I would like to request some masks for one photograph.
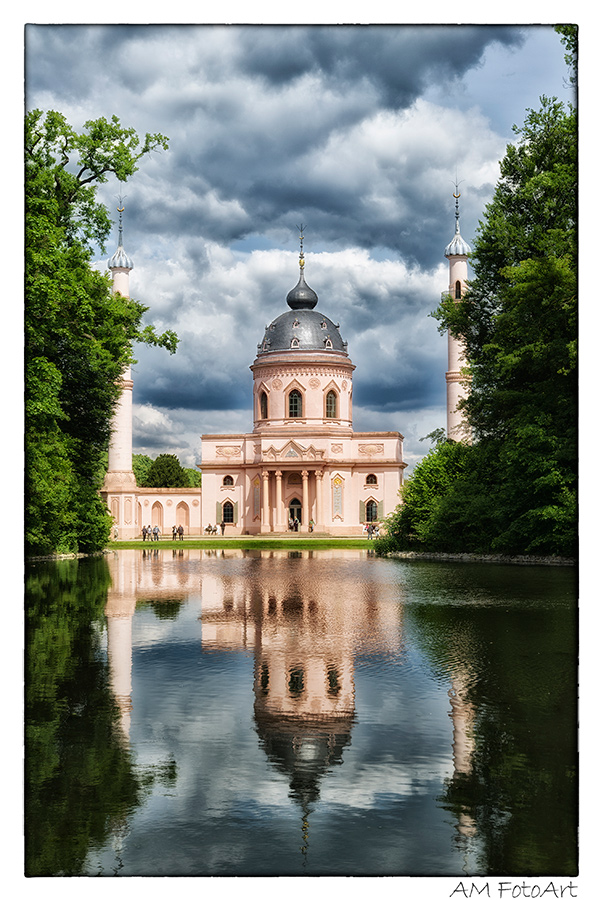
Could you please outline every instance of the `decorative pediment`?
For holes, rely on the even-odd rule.
[[[313,445],[305,447],[293,440],[289,440],[283,447],[277,448],[272,445],[263,452],[263,460],[291,461],[312,460],[323,459],[325,455],[325,451],[316,449]]]

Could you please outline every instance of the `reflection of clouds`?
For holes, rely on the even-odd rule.
[[[345,759],[346,779],[342,793],[334,780],[324,781],[321,793],[321,800],[324,804],[331,803],[352,808],[365,809],[380,808],[384,802],[393,804],[396,800],[420,794],[430,794],[434,785],[438,785],[452,773],[452,761],[449,753],[438,757],[430,757],[410,765],[396,763],[390,758],[381,763],[370,762],[369,766],[353,765],[353,754],[349,753]]]

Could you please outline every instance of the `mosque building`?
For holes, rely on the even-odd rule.
[[[115,523],[114,537],[125,540],[140,536],[143,525],[158,526],[163,536],[171,537],[172,526],[183,525],[185,535],[199,535],[217,526],[229,536],[297,532],[360,536],[368,524],[380,522],[397,507],[405,467],[402,435],[397,431],[359,432],[352,430],[353,365],[338,325],[317,309],[318,295],[305,281],[305,261],[301,228],[298,284],[286,295],[288,309],[266,326],[251,368],[253,376],[253,431],[245,434],[202,434],[202,488],[138,488],[132,468],[132,381],[130,368],[123,375],[123,392],[114,416],[107,473],[102,492]],[[449,370],[447,374],[447,435],[457,440],[463,428],[461,416],[455,408],[465,388],[461,344],[449,334]],[[444,252],[449,261],[451,295],[460,298],[465,288],[469,247],[460,235],[457,204],[455,236]],[[123,248],[122,209],[119,209],[119,246],[108,265],[113,277],[113,290],[129,297],[129,274],[134,265]]]

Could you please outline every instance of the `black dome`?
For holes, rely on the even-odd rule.
[[[312,309],[317,305],[318,299],[317,295],[306,283],[304,279],[304,272],[301,267],[299,280],[296,286],[287,294],[287,302],[290,307],[295,310],[304,309]]]
[[[347,344],[342,338],[339,331],[339,326],[335,324],[327,317],[312,308],[298,308],[284,313],[267,326],[262,343],[258,345],[258,355],[286,350],[311,351],[334,351],[347,355]]]

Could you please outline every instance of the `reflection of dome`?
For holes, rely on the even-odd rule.
[[[319,799],[319,781],[332,766],[341,764],[343,750],[351,742],[351,731],[354,719],[354,714],[338,718],[324,717],[289,719],[268,713],[255,703],[255,716],[259,738],[268,758],[275,768],[289,778],[290,795],[306,813],[310,805]]]

